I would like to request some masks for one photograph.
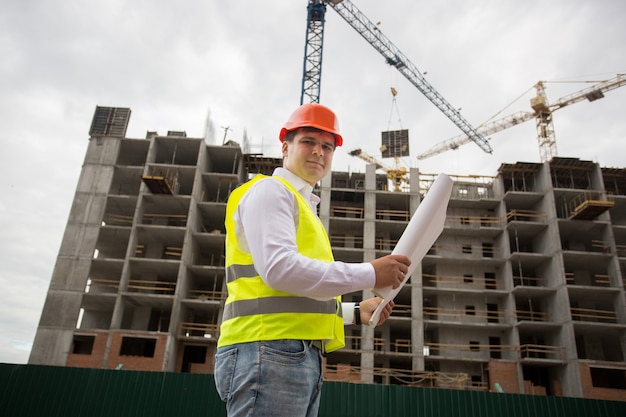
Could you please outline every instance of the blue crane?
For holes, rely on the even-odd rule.
[[[487,139],[479,132],[451,105],[426,80],[423,75],[417,68],[369,19],[348,0],[309,0],[307,18],[307,36],[305,48],[302,83],[302,90],[300,104],[304,103],[306,96],[310,102],[319,103],[322,66],[322,55],[326,6],[329,5],[385,58],[386,63],[394,67],[451,120],[469,138],[473,141],[484,151],[491,154],[492,149]]]

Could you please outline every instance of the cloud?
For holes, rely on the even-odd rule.
[[[0,165],[2,172],[0,211],[0,285],[5,289],[0,306],[1,361],[19,363],[26,361],[63,233],[87,144],[89,126],[96,105],[127,107],[133,109],[127,136],[142,139],[147,131],[185,130],[192,138],[204,136],[206,114],[210,114],[220,141],[226,126],[229,138],[241,141],[245,130],[252,141],[252,150],[271,156],[281,155],[276,137],[282,123],[299,103],[306,27],[306,1],[282,0],[266,3],[245,0],[168,2],[164,1],[27,0],[5,2],[0,21],[0,113],[2,119]],[[475,126],[502,111],[501,116],[528,110],[536,81],[582,81],[578,83],[548,83],[546,92],[551,101],[588,86],[583,81],[608,79],[626,71],[626,57],[623,53],[625,2],[481,0],[477,1],[445,0],[427,3],[404,0],[351,0],[362,11],[421,70],[429,82]],[[379,157],[380,131],[409,128],[411,153],[415,155],[446,139],[459,134],[458,128],[350,27],[328,6],[326,20],[320,100],[337,111],[346,143],[336,154],[335,169],[364,171],[364,162],[347,154],[355,146]],[[623,120],[624,89],[616,89],[594,103],[581,102],[555,112],[554,120],[559,154],[593,160],[609,166],[626,167],[626,157],[615,149],[626,136],[626,124]],[[474,143],[418,163],[421,172],[495,175],[501,162],[539,161],[534,121],[492,135],[493,155],[486,155]],[[395,115],[390,89],[398,89]],[[407,165],[417,166],[415,157],[404,160]]]

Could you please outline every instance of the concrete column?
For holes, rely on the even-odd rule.
[[[121,139],[107,137],[90,139],[64,235],[37,331],[29,359],[29,364],[42,364],[64,366],[73,341],[73,334],[77,321],[88,276],[89,265],[93,258],[100,226],[103,218],[107,195],[110,188]]]

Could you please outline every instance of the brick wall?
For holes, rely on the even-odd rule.
[[[489,390],[495,393],[495,384],[499,383],[505,393],[521,393],[518,380],[518,371],[516,362],[494,361],[490,361],[488,372],[490,385]]]
[[[590,399],[608,400],[619,401],[626,401],[626,390],[620,389],[608,388],[594,387],[592,381],[591,372],[589,366],[585,364],[580,364],[579,367],[583,392],[583,397]]]
[[[361,373],[352,371],[350,364],[342,364],[340,363],[335,366],[335,370],[330,370],[326,368],[326,358],[323,358],[323,362],[322,366],[323,372],[323,376],[324,380],[328,381],[343,382],[351,382],[358,383],[362,382],[361,379]]]
[[[112,333],[111,345],[107,362],[105,368],[116,368],[119,364],[125,369],[131,370],[154,371],[161,371],[163,366],[165,348],[167,339],[167,335],[163,334],[158,334],[147,336],[143,333],[135,333],[125,331]],[[153,357],[149,357],[140,355],[123,355],[119,353],[122,346],[122,341],[124,337],[142,338],[156,340]]]
[[[204,359],[204,363],[195,362],[190,364],[190,368],[188,372],[196,374],[214,374],[214,359],[216,348],[215,344],[210,345],[206,346],[206,354]],[[193,346],[193,344],[179,343],[177,350],[175,372],[181,372],[183,367],[183,363],[185,352],[185,345]]]
[[[90,354],[80,353],[73,353],[74,344],[72,345],[72,349],[69,353],[66,362],[66,366],[70,367],[93,368],[102,368],[102,367],[108,334],[108,332],[96,332],[82,333],[76,332],[74,336],[87,336],[85,337],[93,336],[94,340],[92,350]]]
[[[535,385],[532,381],[526,380],[524,380],[524,393],[530,395],[540,395],[545,396],[547,395],[547,391],[546,387],[538,385]]]

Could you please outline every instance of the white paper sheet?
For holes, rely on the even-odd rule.
[[[423,258],[430,249],[443,230],[448,202],[451,194],[453,182],[447,175],[442,173],[436,179],[417,209],[399,240],[392,253],[408,256],[411,260],[411,264],[403,282],[397,289],[390,287],[372,289],[372,292],[383,300],[373,314],[369,322],[370,327],[375,327],[379,320],[382,309],[393,300],[415,270]]]

